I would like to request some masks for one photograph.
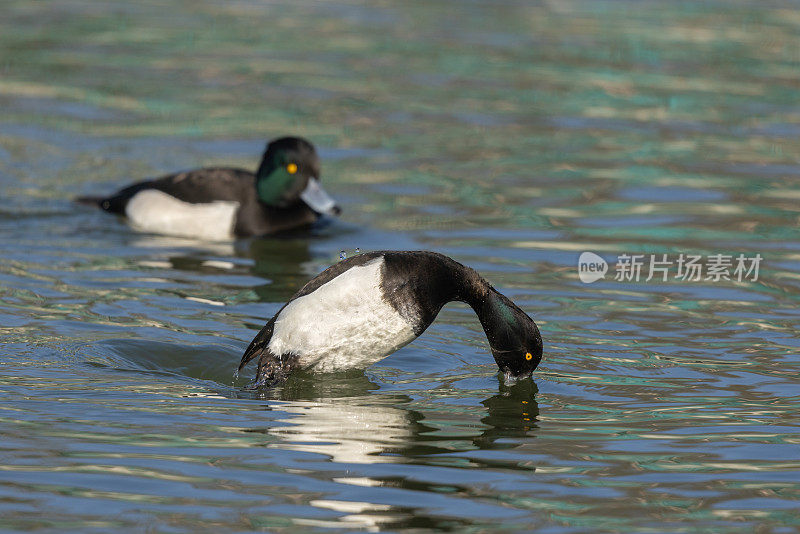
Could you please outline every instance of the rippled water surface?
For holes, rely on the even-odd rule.
[[[794,532],[800,529],[800,312],[800,3],[786,1],[684,2],[574,1],[514,2],[263,2],[6,1],[0,27],[0,529],[47,531],[333,531],[750,532]],[[545,358],[532,379],[507,384],[498,376],[479,322],[467,306],[449,305],[422,338],[363,372],[294,376],[282,387],[254,394],[245,390],[251,371],[234,381],[233,369],[258,328],[310,277],[354,249],[436,249],[472,266],[537,319],[545,340]],[[142,177],[210,164],[255,166],[266,139],[289,132],[307,136],[320,147],[325,185],[344,207],[342,218],[308,233],[227,243],[201,243],[135,233],[122,221],[71,203],[73,195],[105,192]],[[613,279],[620,254],[763,256],[758,279],[679,281]],[[606,278],[588,285],[578,280],[578,256],[591,250],[611,263]]]

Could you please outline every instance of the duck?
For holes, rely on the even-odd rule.
[[[339,215],[341,209],[320,185],[320,162],[314,145],[304,138],[287,136],[268,142],[259,166],[255,173],[241,168],[210,167],[180,172],[132,184],[109,196],[86,196],[75,199],[78,203],[96,206],[107,212],[124,216],[135,229],[145,232],[181,237],[211,240],[228,240],[240,237],[261,236],[313,225],[321,215]]]
[[[257,371],[252,387],[272,386],[285,380],[296,369],[329,372],[368,367],[413,341],[429,327],[445,304],[452,301],[465,302],[475,311],[487,337],[492,355],[500,371],[507,377],[529,377],[542,359],[543,340],[535,322],[508,298],[499,292],[474,270],[445,255],[431,251],[372,251],[349,257],[329,267],[304,285],[261,329],[246,349],[236,372],[237,376],[251,360],[258,358]]]

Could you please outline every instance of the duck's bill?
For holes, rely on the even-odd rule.
[[[316,212],[321,214],[338,215],[341,211],[334,201],[321,186],[319,182],[314,178],[310,178],[307,186],[304,191],[300,194],[300,198],[312,209]]]

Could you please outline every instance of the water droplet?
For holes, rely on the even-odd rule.
[[[239,376],[239,371],[240,370],[236,369],[233,374],[233,376],[234,380],[238,380]]]
[[[339,256],[340,260],[342,260],[346,259],[347,256],[345,250],[341,250]]]

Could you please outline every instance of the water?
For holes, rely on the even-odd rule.
[[[329,3],[57,1],[45,4],[8,0],[0,20],[0,436],[0,527],[6,530],[73,531],[352,531],[729,532],[793,532],[800,528],[800,387],[798,381],[800,266],[800,128],[800,19],[797,2],[435,2]],[[232,375],[243,350],[264,322],[309,278],[337,260],[340,250],[435,249],[472,266],[536,318],[545,340],[545,358],[532,379],[508,384],[498,375],[476,317],[465,306],[449,305],[422,338],[363,372],[293,376],[283,387],[257,394],[244,390],[254,370]],[[324,185],[345,209],[341,219],[307,234],[225,243],[200,243],[134,233],[121,221],[71,203],[71,196],[109,191],[136,178],[214,163],[254,167],[267,138],[290,133],[308,136],[321,148]],[[623,254],[763,255],[758,281],[614,281],[616,257]],[[587,285],[578,280],[577,259],[588,250],[611,262],[606,278]]]

